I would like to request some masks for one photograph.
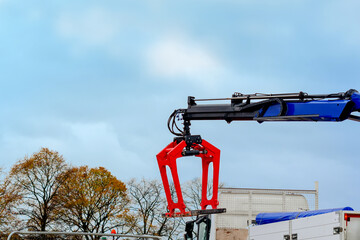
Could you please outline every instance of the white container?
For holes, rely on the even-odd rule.
[[[309,217],[261,225],[250,226],[248,240],[309,240],[307,239],[316,240],[360,240],[360,212],[346,211],[336,211],[338,212],[333,212]]]

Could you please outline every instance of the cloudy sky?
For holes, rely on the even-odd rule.
[[[230,97],[233,92],[252,93],[256,92],[273,93],[304,91],[310,93],[329,93],[345,91],[351,88],[359,89],[360,69],[360,1],[336,1],[234,0],[195,0],[167,1],[161,0],[121,1],[37,1],[0,0],[0,166],[8,171],[16,161],[45,147],[59,151],[71,165],[105,166],[123,181],[134,177],[159,178],[155,155],[173,139],[166,126],[167,118],[174,109],[186,107],[187,95],[203,98]],[[320,208],[351,206],[360,211],[358,139],[360,124],[350,121],[339,123],[275,123],[235,122],[229,125],[224,122],[193,122],[192,131],[222,149],[221,168],[221,181],[232,187],[313,189],[315,180],[320,182]],[[179,161],[180,178],[184,181],[200,176],[201,168],[199,158],[184,158]]]

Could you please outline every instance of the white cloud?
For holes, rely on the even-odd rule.
[[[190,81],[194,81],[201,84],[208,84],[216,85],[226,73],[226,71],[221,62],[213,53],[200,44],[182,37],[175,37],[165,37],[150,47],[146,57],[147,64],[149,72],[153,75],[169,81],[175,81],[180,79]]]
[[[41,147],[47,147],[52,149],[56,149],[63,144],[60,140],[52,137],[44,136],[33,137],[19,134],[15,134],[10,132],[6,132],[1,135],[0,142],[1,143],[0,150],[0,168],[5,168],[3,169],[9,170],[15,162],[23,158],[27,155],[30,155],[35,152],[39,151]]]
[[[104,122],[100,122],[96,123],[75,123],[69,124],[69,128],[71,129],[71,137],[67,141],[67,145],[63,152],[71,155],[71,159],[78,165],[88,165],[92,167],[103,166],[111,171],[118,176],[125,176],[129,178],[136,172],[146,167],[140,158],[136,153],[126,150],[121,144],[114,128],[110,125]]]
[[[122,20],[111,11],[100,7],[93,7],[80,12],[72,12],[62,13],[57,19],[55,23],[55,29],[60,37],[70,41],[79,49],[86,47],[101,47],[112,52],[117,49],[116,39],[117,39],[123,24],[124,20]]]
[[[30,155],[35,152],[39,151],[41,147],[46,147],[55,150],[64,155],[67,162],[75,166],[87,165],[91,167],[97,167],[102,166],[110,170],[111,172],[122,180],[129,179],[140,173],[144,175],[148,172],[150,167],[146,164],[152,164],[152,162],[145,163],[140,157],[137,152],[129,151],[123,146],[119,140],[115,130],[110,124],[104,122],[86,123],[73,123],[67,122],[60,126],[65,135],[27,135],[19,133],[9,133],[3,134],[0,138],[0,168],[5,168],[7,171],[15,161],[21,159],[26,155]]]

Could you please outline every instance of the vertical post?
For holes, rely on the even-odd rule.
[[[318,210],[319,208],[319,182],[317,181],[315,181],[315,210]]]
[[[253,201],[252,194],[253,196],[253,191],[250,190],[249,193],[249,205],[248,216],[248,220],[249,224],[251,224],[252,216],[252,209]]]
[[[286,192],[283,192],[282,195],[282,211],[285,212],[286,210]]]

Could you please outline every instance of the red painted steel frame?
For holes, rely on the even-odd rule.
[[[164,215],[168,217],[185,216],[191,216],[190,211],[186,211],[186,207],[183,198],[178,175],[176,160],[181,157],[183,157],[182,152],[186,145],[185,141],[181,141],[178,145],[175,141],[166,146],[157,156],[157,159],[161,175],[168,204],[168,208],[169,212]],[[202,192],[201,209],[206,209],[207,206],[211,206],[215,210],[218,205],[218,192],[219,172],[220,154],[220,150],[203,139],[201,144],[193,144],[193,149],[203,152],[195,156],[202,158]],[[212,195],[211,199],[207,199],[208,177],[209,164],[213,163],[213,182]],[[168,177],[166,170],[167,165],[170,169],[178,201],[175,203],[171,195]],[[181,212],[174,212],[177,208]]]

